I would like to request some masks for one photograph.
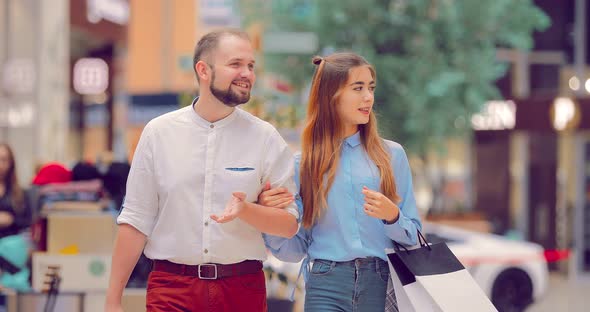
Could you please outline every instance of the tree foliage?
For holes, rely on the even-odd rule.
[[[468,132],[470,128],[470,116],[479,111],[486,101],[502,97],[495,86],[495,81],[506,73],[507,65],[497,62],[496,47],[527,49],[532,48],[532,33],[546,28],[550,22],[547,16],[529,0],[504,0],[484,1],[462,0],[338,0],[282,0],[273,2],[267,10],[258,11],[258,17],[250,15],[250,19],[264,18],[266,31],[311,31],[318,35],[320,46],[318,53],[329,51],[354,51],[364,56],[376,67],[377,74],[376,109],[378,113],[382,135],[400,142],[413,151],[421,153],[443,141],[450,136]],[[265,55],[266,70],[282,74],[298,87],[311,78],[313,67],[309,65],[311,55]]]

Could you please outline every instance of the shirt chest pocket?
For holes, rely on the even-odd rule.
[[[259,172],[257,169],[250,167],[225,167],[220,170],[219,176],[222,187],[230,194],[233,192],[243,192],[247,194],[247,201],[252,202],[256,201],[261,188],[261,184]]]

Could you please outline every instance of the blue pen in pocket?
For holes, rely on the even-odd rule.
[[[254,170],[254,168],[248,167],[227,167],[229,168],[225,168],[225,170],[234,171],[250,171]]]

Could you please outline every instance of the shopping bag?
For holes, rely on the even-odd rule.
[[[395,294],[392,278],[389,278],[388,281],[385,299],[385,305],[384,312],[399,312],[397,301]]]
[[[413,248],[408,248],[394,242],[394,249],[386,249],[390,269],[392,282],[399,311],[404,312],[470,312],[474,311],[483,312],[492,311],[497,312],[497,310],[480,287],[451,251],[445,243],[429,244],[420,232],[418,232],[420,245]]]
[[[0,238],[0,288],[3,287],[14,289],[20,291],[26,291],[30,290],[30,285],[29,280],[30,272],[27,267],[28,253],[28,244],[25,238],[21,235],[13,235]]]

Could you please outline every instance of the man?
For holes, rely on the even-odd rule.
[[[147,311],[266,311],[266,293],[261,261],[267,258],[261,232],[291,238],[298,230],[298,212],[293,202],[285,209],[265,207],[253,203],[267,180],[274,187],[282,186],[294,193],[292,155],[286,143],[273,126],[235,107],[248,101],[255,80],[253,48],[247,35],[241,31],[226,29],[207,34],[196,45],[193,63],[200,89],[200,96],[189,106],[156,118],[146,125],[137,147],[128,180],[126,196],[122,211],[117,220],[119,227],[113,255],[111,276],[106,305],[106,311],[122,311],[121,302],[122,293],[129,276],[143,249],[146,256],[154,261],[147,288]]]

